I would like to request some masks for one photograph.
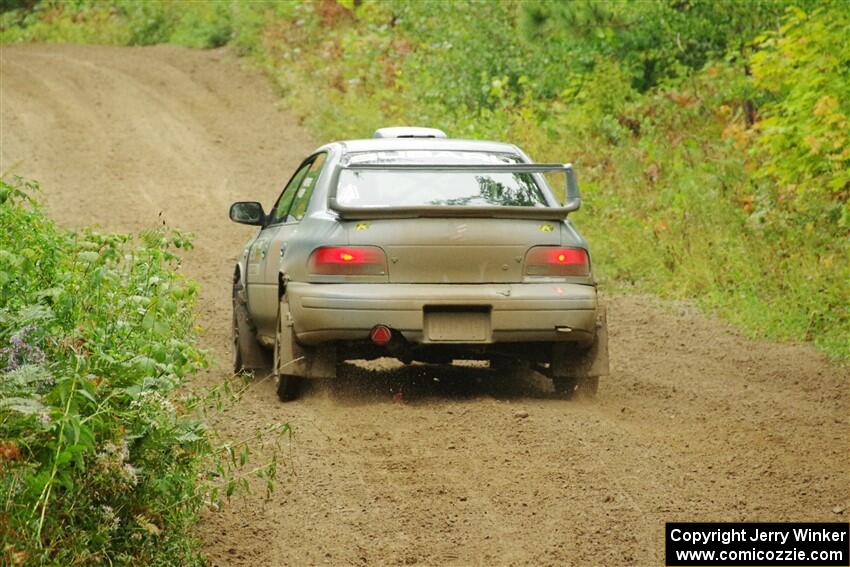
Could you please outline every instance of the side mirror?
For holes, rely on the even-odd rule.
[[[243,201],[234,203],[230,206],[229,216],[232,221],[243,224],[261,226],[265,224],[266,217],[262,205],[258,202]]]

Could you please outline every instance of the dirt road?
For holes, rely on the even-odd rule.
[[[205,516],[200,535],[214,565],[661,565],[665,520],[846,520],[850,503],[850,375],[808,347],[753,341],[686,306],[640,297],[610,298],[612,376],[603,383],[596,402],[556,400],[544,379],[531,375],[512,381],[472,367],[429,370],[406,368],[314,386],[296,404],[278,404],[271,381],[254,384],[241,403],[224,417],[227,429],[243,434],[275,420],[289,420],[295,428],[291,467],[268,503],[261,494]],[[108,229],[134,230],[164,222],[196,233],[196,249],[187,257],[187,271],[203,285],[199,309],[206,346],[213,350],[221,366],[197,377],[198,384],[222,380],[227,375],[230,278],[235,252],[251,230],[228,222],[227,207],[235,199],[258,199],[269,205],[300,159],[317,145],[282,108],[267,82],[224,51],[190,51],[170,47],[110,48],[55,46],[2,46],[0,85],[0,169],[40,180],[51,213],[67,226],[98,224]]]

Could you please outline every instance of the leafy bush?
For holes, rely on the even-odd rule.
[[[122,235],[104,235],[89,231],[78,234],[57,229],[32,200],[33,183],[0,183],[0,346],[0,369],[3,399],[0,403],[0,434],[2,441],[0,497],[4,503],[3,554],[10,563],[48,562],[65,564],[143,561],[190,564],[196,562],[185,534],[197,506],[199,464],[210,448],[199,423],[182,415],[167,395],[191,372],[203,365],[203,355],[194,347],[191,309],[196,289],[172,271],[177,261],[172,249],[189,245],[184,236],[156,231],[143,234],[137,243]]]
[[[68,2],[38,2],[31,9],[20,7],[0,11],[0,41],[5,43],[28,41],[108,44],[127,44],[130,34],[127,24],[119,18],[112,7],[91,1],[76,0]]]
[[[522,3],[521,24],[531,40],[539,43],[541,55],[559,59],[564,67],[587,71],[594,69],[599,56],[615,59],[628,74],[633,87],[643,93],[669,79],[688,75],[691,71],[700,69],[709,61],[723,58],[728,52],[744,52],[752,37],[761,31],[777,25],[788,3],[782,0],[754,0],[747,2],[729,2],[720,7],[711,0],[647,0],[629,3],[600,0],[575,0],[567,2],[551,2],[544,0],[531,0]]]
[[[0,39],[4,42],[33,41],[125,45],[150,45],[162,43],[171,43],[200,48],[220,47],[232,39],[232,3],[228,0],[210,0],[202,2],[185,2],[178,0],[162,0],[140,2],[136,0],[115,0],[108,2],[93,0],[47,0],[36,4],[31,10],[20,6],[0,14]],[[251,10],[253,5],[246,3],[244,8]]]
[[[761,49],[751,57],[755,86],[765,91],[769,97],[760,110],[762,116],[753,139],[755,157],[759,162],[757,176],[768,180],[775,189],[767,202],[773,210],[798,212],[801,223],[816,223],[823,227],[839,227],[835,235],[840,238],[850,227],[850,98],[847,93],[850,80],[850,10],[817,10],[810,14],[792,9],[782,28],[759,37]]]
[[[0,562],[7,564],[116,564],[187,565],[200,564],[191,530],[200,506],[247,485],[246,475],[237,471],[248,460],[245,443],[212,444],[218,438],[195,417],[204,400],[173,396],[185,377],[205,365],[204,354],[196,348],[192,309],[197,287],[174,271],[180,261],[176,253],[191,246],[184,234],[159,230],[142,233],[139,237],[60,230],[45,216],[33,198],[35,183],[0,181],[0,502]],[[272,482],[275,462],[248,472]],[[279,432],[286,428],[277,425],[268,431]]]

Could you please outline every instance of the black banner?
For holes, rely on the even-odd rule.
[[[666,523],[666,566],[850,566],[850,524],[846,523]]]

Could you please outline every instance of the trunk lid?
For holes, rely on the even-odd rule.
[[[462,284],[522,282],[523,276],[523,262],[526,252],[533,245],[560,245],[560,230],[557,222],[524,219],[460,218],[420,218],[416,219],[377,219],[347,223],[350,245],[377,245],[386,251],[390,283],[439,283]]]

